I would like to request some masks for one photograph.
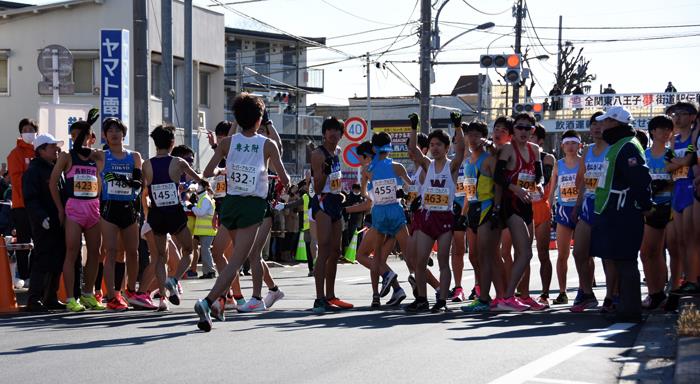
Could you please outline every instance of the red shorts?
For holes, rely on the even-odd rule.
[[[429,211],[422,209],[414,213],[413,217],[412,228],[413,232],[420,230],[422,232],[434,240],[437,240],[442,234],[453,231],[454,215],[451,211]]]
[[[69,198],[65,207],[65,214],[67,218],[76,223],[84,230],[91,228],[100,222],[100,203],[99,199],[83,199]]]
[[[533,216],[534,226],[536,227],[546,222],[551,219],[552,213],[551,207],[548,200],[544,199],[537,202],[532,203],[533,212]]]

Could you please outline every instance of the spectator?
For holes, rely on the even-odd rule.
[[[19,123],[18,127],[20,135],[16,143],[16,147],[12,150],[7,158],[8,169],[12,187],[12,207],[11,216],[15,227],[17,240],[18,243],[29,243],[32,239],[28,213],[25,208],[22,184],[23,175],[27,170],[31,160],[35,157],[35,152],[33,144],[38,131],[38,125],[34,120],[27,118],[23,118]],[[29,259],[29,251],[16,251],[17,263],[17,280],[24,280],[26,285],[31,273]]]
[[[602,93],[605,94],[616,94],[616,92],[612,87],[610,83],[609,83],[605,89],[603,89]]]
[[[673,85],[671,81],[669,81],[667,86],[664,92],[667,93],[676,93],[677,91],[675,87]]]
[[[561,109],[561,104],[560,97],[562,94],[562,92],[558,85],[554,85],[554,86],[550,92],[549,91],[549,95],[551,98],[551,110],[554,111]]]
[[[345,214],[347,223],[346,229],[343,233],[343,249],[345,249],[350,243],[355,231],[358,229],[363,222],[364,213],[353,213],[349,214]],[[364,201],[364,197],[360,193],[360,184],[353,184],[351,187],[351,193],[348,194],[343,205],[345,207],[356,205]]]

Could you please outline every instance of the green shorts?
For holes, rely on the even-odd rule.
[[[223,198],[220,214],[220,223],[229,230],[234,230],[249,227],[258,224],[262,222],[269,204],[265,199],[259,197],[249,196],[242,196],[228,195]]]

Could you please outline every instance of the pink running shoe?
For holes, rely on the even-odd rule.
[[[536,311],[541,311],[547,309],[547,307],[539,303],[533,299],[529,296],[525,298],[517,298],[520,302],[520,303],[530,307],[531,310]]]
[[[465,295],[463,290],[461,287],[457,287],[453,289],[453,293],[451,298],[449,299],[453,302],[460,302],[465,301]]]
[[[530,309],[530,307],[520,302],[515,296],[511,296],[511,297],[503,299],[500,303],[497,304],[497,311],[512,311],[521,312]]]

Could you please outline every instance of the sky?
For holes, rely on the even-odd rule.
[[[598,93],[600,86],[610,83],[618,93],[662,92],[670,80],[680,92],[700,91],[700,77],[696,73],[700,59],[700,1],[694,0],[589,0],[583,1],[531,0],[526,2],[530,18],[524,19],[523,50],[529,47],[529,57],[548,55],[548,60],[533,60],[529,62],[537,84],[532,92],[534,97],[545,95],[553,86],[557,63],[557,43],[559,15],[563,17],[563,41],[572,40],[576,49],[583,48],[583,56],[590,60],[589,73],[596,74],[597,79],[591,83],[591,93]],[[218,6],[208,7],[217,2],[212,0],[194,0],[195,4],[225,13],[226,26],[312,37],[325,37],[328,45],[336,49],[313,48],[309,50],[308,65],[315,65],[341,60],[371,52],[373,64],[378,62],[382,68],[371,67],[370,81],[372,97],[413,95],[419,85],[419,64],[398,62],[417,60],[419,49],[417,31],[420,12],[420,0],[267,0],[229,6],[238,12],[269,24],[264,25]],[[487,32],[471,31],[443,47],[436,61],[477,61],[491,43],[490,53],[513,53],[515,20],[511,11],[513,0],[449,0],[438,19],[442,44],[477,24],[492,22],[497,26]],[[367,97],[365,57],[317,67],[324,69],[325,84],[324,93],[307,97],[308,103],[345,105],[349,97]],[[460,76],[487,72],[476,65],[436,65],[432,94],[449,94]],[[434,0],[433,18],[444,0]],[[497,76],[489,69],[492,81],[496,82]],[[57,1],[35,1],[41,4]],[[600,40],[624,40],[613,42],[604,42]]]

